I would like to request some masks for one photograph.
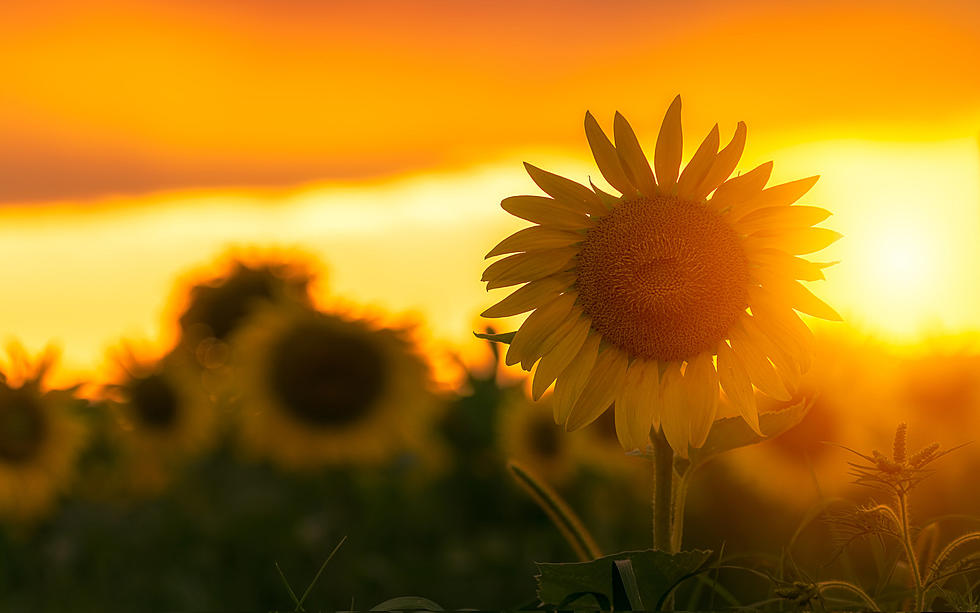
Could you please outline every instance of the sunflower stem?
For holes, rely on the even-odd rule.
[[[671,524],[670,551],[675,553],[681,551],[682,547],[683,531],[686,500],[690,481],[690,477],[693,470],[690,468],[679,475],[675,475],[673,491],[673,497],[671,509]]]
[[[654,451],[653,539],[653,548],[669,552],[676,552],[673,546],[673,525],[672,516],[674,511],[673,504],[674,490],[673,486],[674,458],[673,451],[662,432],[658,431],[651,435]]]

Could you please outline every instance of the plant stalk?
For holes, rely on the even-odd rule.
[[[912,573],[914,585],[914,611],[919,612],[923,611],[923,600],[924,594],[923,589],[922,578],[917,558],[915,554],[911,532],[908,493],[901,490],[898,495],[900,527],[902,535],[902,539],[909,565]]]
[[[657,431],[651,435],[654,451],[653,540],[653,548],[673,553],[677,551],[674,547],[673,529],[676,522],[672,521],[675,510],[674,505],[673,469],[674,457],[673,451],[662,432]]]

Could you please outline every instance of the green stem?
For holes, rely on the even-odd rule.
[[[915,594],[915,601],[914,610],[918,612],[922,611],[923,607],[923,590],[922,579],[917,558],[915,554],[911,533],[909,502],[907,492],[901,491],[898,495],[901,535],[906,554],[913,578]]]
[[[679,552],[682,548],[683,532],[685,513],[686,500],[690,481],[690,476],[693,471],[690,467],[685,473],[674,480],[674,486],[672,507],[671,514],[671,552]]]
[[[662,432],[655,432],[651,437],[654,449],[654,484],[653,507],[653,545],[654,549],[672,552],[676,552],[673,546],[672,517],[674,511],[673,506],[673,466],[674,456],[673,451]]]
[[[829,589],[839,589],[849,591],[859,597],[869,609],[867,610],[879,612],[881,610],[871,597],[858,586],[845,581],[832,581],[824,581],[816,584],[817,588],[820,593]]]

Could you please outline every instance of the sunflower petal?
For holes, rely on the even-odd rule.
[[[611,210],[620,203],[621,199],[598,188],[590,179],[590,186],[595,193],[600,197],[607,209]]]
[[[791,396],[795,396],[798,390],[803,370],[800,360],[794,358],[792,346],[785,350],[787,338],[778,336],[779,343],[774,340],[775,331],[763,329],[755,317],[745,315],[740,319],[739,324],[758,349],[769,358],[782,382],[784,387]]]
[[[614,402],[620,391],[626,376],[628,359],[625,353],[614,347],[608,347],[598,355],[589,379],[580,396],[569,414],[565,427],[566,431],[574,431],[593,422]]]
[[[735,169],[744,150],[747,129],[745,122],[739,122],[734,135],[729,144],[717,154],[710,168],[698,186],[692,193],[692,199],[699,200],[704,198],[727,180]]]
[[[583,212],[600,215],[605,213],[606,209],[597,195],[585,186],[559,175],[545,171],[525,162],[525,168],[532,179],[542,190],[555,199],[579,207]]]
[[[720,384],[730,401],[738,410],[740,414],[753,431],[761,436],[763,435],[760,428],[756,400],[750,377],[745,367],[726,342],[722,341],[718,344],[717,355],[717,366]]]
[[[519,288],[499,302],[484,311],[480,316],[487,318],[496,318],[514,316],[535,309],[556,298],[574,283],[575,278],[574,274],[560,274],[533,281]]]
[[[505,361],[506,365],[512,365],[522,361],[533,353],[533,349],[561,325],[571,310],[578,295],[572,291],[561,295],[531,313],[517,331],[508,349]]]
[[[717,155],[719,143],[719,127],[715,124],[681,174],[678,180],[678,195],[684,198],[692,198],[709,171]]]
[[[485,269],[482,280],[487,282],[487,290],[525,283],[541,279],[570,268],[573,264],[573,260],[578,252],[578,248],[567,248],[514,254],[491,264]]]
[[[583,317],[570,332],[561,339],[550,352],[545,353],[538,363],[533,376],[532,387],[532,396],[535,401],[539,400],[548,388],[570,363],[582,347],[588,335],[591,325],[591,320]]]
[[[799,282],[791,280],[785,280],[781,282],[771,282],[766,288],[784,300],[796,310],[819,318],[831,321],[843,321],[842,317],[831,307],[817,297]]]
[[[617,153],[623,168],[641,194],[651,196],[657,193],[657,186],[653,172],[633,130],[623,115],[617,112],[614,118],[614,134]]]
[[[670,362],[661,378],[660,394],[662,399],[661,408],[661,427],[663,433],[674,452],[683,458],[687,459],[690,435],[690,419],[686,409],[685,396],[686,392],[679,362]]]
[[[774,206],[754,209],[737,220],[734,225],[741,234],[750,234],[756,231],[795,228],[803,228],[812,226],[825,220],[832,214],[828,211],[817,207],[797,205],[793,206]]]
[[[502,241],[484,257],[489,258],[511,253],[567,247],[579,243],[584,239],[584,234],[566,231],[556,228],[544,226],[531,226],[518,231]]]
[[[754,386],[767,395],[777,400],[786,401],[791,400],[792,395],[788,393],[774,367],[765,354],[751,338],[736,325],[729,330],[729,337],[732,350],[744,366]]]
[[[600,172],[609,184],[623,195],[632,196],[636,194],[637,190],[626,174],[621,164],[619,156],[615,148],[591,114],[587,111],[585,119],[585,128],[587,139]]]
[[[583,314],[582,307],[574,306],[557,326],[537,344],[529,347],[525,353],[525,357],[521,361],[522,368],[527,371],[531,370],[534,363],[541,357],[551,352],[561,340],[579,326],[582,320],[589,320]]]
[[[790,255],[777,249],[761,249],[748,252],[749,263],[754,267],[753,276],[758,277],[760,268],[766,271],[761,273],[762,278],[770,273],[784,278],[810,281],[825,280],[822,266],[799,257]]]
[[[734,216],[739,206],[758,196],[771,176],[773,165],[771,161],[760,165],[752,170],[727,181],[717,188],[708,203],[717,212],[731,207]]]
[[[558,425],[564,426],[590,375],[596,360],[601,339],[601,334],[591,334],[586,340],[581,348],[568,365],[557,378],[553,398],[553,407],[555,420]]]
[[[704,444],[717,413],[719,390],[719,381],[711,353],[706,351],[700,354],[688,363],[684,376],[684,384],[687,407],[690,420],[690,444],[695,448],[700,448]]]
[[[567,206],[554,199],[546,197],[522,195],[505,198],[501,202],[501,207],[510,214],[523,219],[546,226],[562,229],[577,230],[590,227],[593,223],[584,212]]]
[[[777,206],[785,206],[790,205],[796,202],[810,190],[816,183],[821,178],[817,175],[769,187],[762,191],[759,195],[751,204],[751,209]]]
[[[810,227],[793,230],[765,230],[756,232],[745,239],[744,243],[747,250],[771,248],[778,249],[792,255],[804,255],[822,250],[838,240],[844,236],[837,232],[823,227]]]
[[[649,436],[655,415],[659,414],[659,367],[657,362],[638,359],[630,364],[620,395],[616,400],[615,415],[616,433],[621,445],[625,450],[644,449],[650,444]]]
[[[679,95],[674,98],[667,111],[661,127],[655,149],[654,164],[656,172],[656,180],[661,191],[668,192],[673,188],[676,183],[680,167],[683,148],[681,120],[681,99]]]

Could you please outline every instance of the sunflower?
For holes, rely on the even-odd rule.
[[[539,402],[534,402],[522,395],[513,397],[498,410],[497,437],[500,451],[506,460],[517,460],[549,483],[558,485],[568,482],[575,472],[581,456],[579,437],[561,436],[561,430],[556,426],[552,417],[551,396],[546,396]]]
[[[19,348],[10,350],[14,361],[11,380],[0,372],[0,514],[13,519],[22,520],[37,517],[48,511],[69,482],[75,470],[77,459],[86,441],[86,429],[77,416],[72,413],[72,405],[78,401],[70,390],[44,390],[43,380],[54,359],[53,352],[47,352],[34,365]]]
[[[219,424],[216,409],[201,383],[201,374],[181,352],[172,352],[158,360],[138,359],[131,352],[117,361],[124,372],[119,381],[106,387],[108,403],[116,418],[116,436],[126,468],[128,487],[141,493],[155,493],[168,483],[176,470],[187,461],[205,451],[215,442]]]
[[[215,355],[222,353],[221,349],[233,333],[241,327],[255,307],[263,303],[285,300],[295,300],[305,304],[310,304],[310,284],[313,278],[312,273],[299,264],[282,261],[266,261],[252,264],[235,258],[230,263],[228,271],[222,275],[196,284],[189,291],[187,307],[178,319],[185,345],[198,353],[198,357],[206,365],[215,361]]]
[[[430,389],[428,366],[412,349],[407,330],[376,327],[371,322],[287,304],[263,307],[232,341],[233,369],[230,383],[237,388],[240,407],[240,437],[244,450],[252,456],[267,458],[290,470],[346,463],[377,464],[398,457],[416,459],[427,466],[439,455],[437,446],[428,436],[441,403]]]
[[[617,197],[525,164],[532,179],[548,196],[515,196],[502,200],[503,209],[534,224],[501,241],[486,257],[512,254],[489,265],[482,276],[489,289],[525,284],[482,314],[486,317],[506,317],[532,311],[511,340],[505,361],[530,370],[537,363],[531,391],[536,399],[555,382],[554,418],[570,432],[589,424],[614,403],[618,438],[625,449],[646,448],[651,427],[660,428],[673,449],[682,456],[704,443],[716,413],[721,388],[753,429],[759,430],[753,386],[773,398],[789,400],[809,362],[811,333],[795,311],[835,321],[841,317],[799,282],[823,279],[822,265],[797,257],[823,249],[841,235],[816,225],[830,214],[821,208],[793,205],[816,183],[816,176],[767,188],[772,162],[730,179],[744,148],[746,127],[740,122],[730,143],[720,151],[717,125],[706,137],[682,172],[681,100],[677,96],[668,109],[659,134],[651,168],[629,123],[617,112],[614,123],[614,146],[588,112],[585,119],[586,136],[602,176],[622,195]]]

